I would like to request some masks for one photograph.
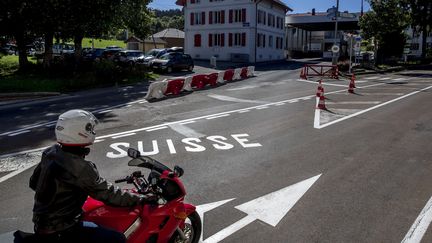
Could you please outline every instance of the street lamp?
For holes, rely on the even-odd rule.
[[[333,46],[336,46],[337,35],[338,27],[338,20],[339,4],[339,0],[337,0],[337,2],[335,14],[335,30],[334,41]],[[333,65],[337,65],[337,61],[338,57],[337,56],[338,52],[332,52],[333,54],[332,63]]]

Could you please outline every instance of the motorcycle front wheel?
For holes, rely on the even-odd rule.
[[[200,217],[197,212],[195,212],[191,214],[185,219],[185,225],[183,229],[182,230],[185,237],[185,239],[182,239],[178,232],[175,232],[170,241],[170,243],[198,243],[201,233],[202,229],[202,225]]]

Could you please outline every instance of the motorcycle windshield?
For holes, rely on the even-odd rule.
[[[128,162],[128,166],[134,166],[147,168],[149,169],[159,171],[157,172],[161,173],[166,170],[171,171],[168,167],[157,161],[151,158],[146,156],[143,156],[132,160]]]

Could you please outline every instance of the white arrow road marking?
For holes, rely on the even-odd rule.
[[[402,241],[402,243],[420,243],[429,226],[432,221],[432,197],[431,197],[421,212],[408,232],[405,237]]]
[[[321,175],[321,174],[308,179],[263,196],[250,201],[235,207],[237,209],[247,214],[247,216],[243,218],[208,238],[203,242],[208,243],[212,243],[221,241],[232,234],[256,220],[260,220],[274,227],[276,226],[289,211],[310,188],[318,179]]]
[[[225,204],[235,199],[236,198],[232,198],[230,199],[224,200],[216,202],[196,206],[196,210],[199,215],[201,219],[202,225],[202,229],[200,238],[199,242],[202,242],[203,236],[204,217],[204,213],[205,213]]]

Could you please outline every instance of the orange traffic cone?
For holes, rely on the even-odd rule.
[[[319,98],[322,96],[323,96],[323,92],[321,88],[318,86],[316,94],[316,97]]]
[[[354,93],[354,87],[355,89],[354,81],[352,78],[349,84],[349,87],[348,92],[350,93]]]
[[[356,78],[354,73],[353,72],[351,79],[351,80],[353,83],[353,88],[356,88],[355,84],[355,80]]]
[[[322,94],[319,98],[319,102],[317,108],[317,109],[326,110],[327,110],[325,103],[325,99],[323,95]]]

